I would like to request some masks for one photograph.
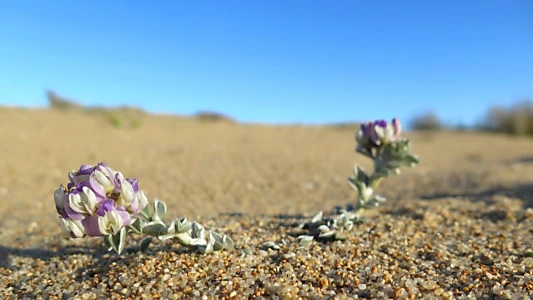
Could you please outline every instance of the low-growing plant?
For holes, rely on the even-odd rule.
[[[399,174],[402,166],[412,167],[420,162],[418,157],[410,153],[410,141],[406,138],[400,136],[401,126],[399,119],[393,119],[391,123],[381,120],[363,123],[355,135],[357,145],[355,151],[373,160],[374,164],[373,172],[370,176],[359,166],[355,165],[352,176],[348,178],[349,185],[358,192],[357,200],[354,205],[349,205],[345,208],[337,207],[337,217],[324,217],[322,211],[315,215],[311,221],[301,224],[300,228],[308,230],[309,234],[300,238],[307,245],[310,241],[311,237],[326,240],[342,240],[346,238],[346,234],[353,228],[355,223],[359,221],[364,210],[377,207],[387,199],[375,193],[382,180],[390,175]]]
[[[173,221],[167,226],[163,220],[168,209],[163,201],[157,199],[150,205],[143,191],[139,189],[138,179],[125,178],[122,173],[115,171],[103,163],[99,163],[95,166],[83,165],[79,169],[68,172],[69,182],[65,188],[62,184],[54,193],[55,204],[59,217],[59,224],[65,238],[101,237],[108,250],[113,250],[119,254],[124,250],[127,235],[131,233],[149,235],[141,243],[141,250],[145,250],[150,245],[153,236],[163,241],[168,239],[201,253],[211,253],[217,251],[234,249],[233,240],[227,236],[212,231],[207,235],[205,228],[197,222],[191,222],[184,218]]]

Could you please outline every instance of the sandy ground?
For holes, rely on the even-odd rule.
[[[187,285],[151,285],[147,288],[127,286],[128,294],[111,285],[112,278],[93,285],[83,270],[91,270],[107,256],[92,252],[101,241],[87,238],[81,241],[61,240],[52,193],[62,183],[67,183],[67,172],[84,164],[104,162],[129,177],[137,177],[148,199],[160,198],[168,204],[168,217],[204,220],[214,228],[231,235],[238,247],[256,247],[266,240],[295,239],[289,233],[296,233],[292,225],[322,210],[330,214],[334,206],[354,202],[355,195],[346,182],[354,163],[370,168],[370,162],[353,151],[355,144],[352,130],[334,128],[245,125],[200,122],[196,120],[166,116],[145,116],[137,129],[115,128],[102,118],[75,112],[2,108],[0,112],[0,226],[0,273],[5,277],[0,283],[0,293],[13,298],[75,298],[87,292],[86,298],[110,297],[116,291],[116,298],[157,297],[156,292],[164,299],[173,295],[246,298],[258,297],[307,298],[341,295],[363,298],[426,297],[506,297],[500,290],[509,290],[511,297],[525,297],[533,292],[533,275],[531,270],[513,271],[502,268],[510,276],[475,280],[474,275],[455,285],[435,280],[434,287],[405,288],[405,279],[382,284],[382,295],[367,273],[354,272],[351,284],[336,284],[331,274],[315,270],[319,277],[331,281],[325,285],[313,285],[297,276],[294,282],[311,286],[308,291],[300,287],[298,291],[283,291],[258,285],[235,273],[233,278],[243,279],[242,288],[254,292],[249,295],[237,289],[206,294],[189,290]],[[503,261],[513,255],[515,267],[533,265],[528,256],[533,247],[533,139],[467,132],[415,133],[404,134],[412,141],[414,153],[420,157],[421,165],[389,179],[381,186],[381,192],[389,201],[377,210],[368,212],[368,222],[359,226],[345,244],[322,245],[315,243],[308,256],[318,255],[316,251],[331,251],[369,240],[370,228],[384,236],[392,230],[386,226],[408,228],[388,238],[393,248],[404,239],[433,241],[427,237],[417,236],[417,230],[426,234],[441,232],[440,243],[462,240],[471,254],[467,268],[481,269],[480,256]],[[160,243],[152,246],[142,261],[169,259],[167,252],[176,260],[199,260],[206,264],[205,258],[165,248],[170,246]],[[111,256],[100,273],[134,272],[138,260]],[[76,260],[77,267],[58,266],[57,274],[44,275],[37,269],[64,261]],[[55,286],[64,272],[72,275],[69,293]],[[500,236],[501,244],[514,243],[512,254],[490,247]],[[262,260],[252,264],[267,269],[274,263],[270,254],[261,252]],[[302,265],[297,253],[295,260],[285,259],[294,270]],[[449,260],[469,257],[465,252],[452,252]],[[203,279],[215,284],[224,281],[209,275]],[[70,246],[81,247],[80,253],[68,254]],[[367,245],[370,256],[381,247]],[[239,253],[227,253],[235,265]],[[289,283],[272,279],[281,289]],[[522,289],[511,289],[510,283],[521,283]],[[155,268],[156,276],[164,276],[165,270]],[[187,273],[177,271],[172,277],[186,277]],[[344,260],[357,264],[358,258],[352,256]],[[456,227],[480,232],[453,231]],[[442,277],[450,276],[458,280],[460,276],[453,272]],[[418,253],[415,246],[404,253]],[[244,260],[241,269],[252,268]],[[383,266],[378,260],[367,265]],[[476,253],[475,246],[487,250]],[[480,239],[476,245],[469,241],[476,238]],[[117,261],[127,265],[113,267]]]

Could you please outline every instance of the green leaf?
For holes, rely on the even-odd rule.
[[[419,158],[418,157],[414,155],[409,154],[405,156],[404,161],[408,163],[410,165],[419,164],[420,162]]]
[[[358,145],[356,148],[356,152],[364,155],[368,157],[373,159],[373,156],[371,152],[368,148]]]

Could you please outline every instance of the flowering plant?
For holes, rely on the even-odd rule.
[[[321,212],[314,216],[311,222],[305,223],[299,226],[304,229],[309,229],[313,236],[321,238],[345,239],[345,233],[353,228],[353,223],[359,220],[362,212],[366,209],[376,207],[386,199],[375,192],[382,180],[390,175],[399,174],[402,166],[412,167],[420,162],[418,157],[410,153],[410,142],[407,138],[401,137],[401,125],[399,120],[395,118],[390,124],[383,120],[363,123],[355,135],[357,145],[355,151],[368,157],[374,161],[373,175],[369,175],[360,167],[356,165],[353,170],[353,175],[347,179],[351,187],[358,191],[358,197],[355,205],[349,205],[346,209],[337,207],[338,216],[334,218],[324,218]]]
[[[143,191],[139,189],[138,179],[125,178],[122,173],[115,171],[103,163],[99,163],[95,166],[83,165],[79,169],[68,172],[69,182],[66,188],[62,185],[54,192],[54,197],[57,211],[59,215],[59,225],[65,238],[103,237],[105,244],[109,250],[114,250],[119,254],[123,251],[127,234],[131,232],[156,237],[161,240],[170,239],[184,246],[192,248],[202,253],[209,253],[226,249],[233,250],[233,241],[229,237],[211,231],[207,241],[204,227],[196,222],[190,222],[185,218],[171,222],[169,226],[164,225],[163,219],[166,214],[166,206],[164,202],[156,199],[153,206],[149,205],[147,198]],[[149,237],[141,242],[141,249],[145,250],[153,239]]]

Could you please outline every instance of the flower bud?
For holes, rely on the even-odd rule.
[[[74,220],[66,218],[60,217],[60,221],[59,224],[62,231],[62,234],[64,238],[82,238],[86,235],[85,232],[84,228],[80,220]]]
[[[72,185],[75,186],[84,181],[88,181],[90,175],[93,171],[95,167],[88,165],[85,164],[81,166],[79,170],[75,170],[71,171],[68,175]]]
[[[116,179],[120,187],[120,196],[117,200],[117,204],[122,207],[126,208],[131,206],[134,201],[136,197],[136,194],[132,185],[129,181],[125,179],[123,175],[119,172],[116,175]]]
[[[362,146],[366,146],[369,141],[370,137],[370,132],[368,131],[372,128],[372,124],[371,122],[367,122],[365,123],[361,123],[360,127],[356,134],[355,138],[358,144]]]
[[[401,131],[401,124],[398,118],[393,118],[392,123],[394,130],[394,136],[397,137],[400,135]]]

